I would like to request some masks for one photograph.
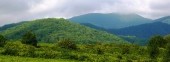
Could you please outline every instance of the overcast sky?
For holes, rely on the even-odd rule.
[[[155,19],[161,17],[170,15],[170,0],[0,0],[0,26],[7,24],[21,21],[30,20],[38,18],[55,17],[61,17],[68,18],[79,15],[89,13],[121,13],[126,14],[131,13],[135,13],[147,18]]]

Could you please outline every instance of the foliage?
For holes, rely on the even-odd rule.
[[[34,34],[30,31],[26,33],[25,33],[22,38],[22,43],[25,44],[32,45],[33,46],[37,46],[37,42],[38,42],[36,38],[36,35]]]
[[[0,35],[0,47],[3,47],[5,44],[7,39],[2,35]]]

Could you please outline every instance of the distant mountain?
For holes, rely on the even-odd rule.
[[[117,14],[111,13],[107,14],[95,13],[90,13],[88,14],[77,16],[70,18],[71,21],[79,23],[89,23],[94,25],[97,26],[108,29],[111,28],[115,28],[113,29],[118,28],[122,28],[132,26],[143,24],[151,22],[151,20],[140,16],[136,14]]]
[[[131,36],[135,36],[139,38],[142,38],[147,39],[154,35],[165,35],[170,34],[170,25],[166,23],[160,22],[154,22],[152,23],[143,24],[141,25],[128,27],[119,29],[109,29],[108,32],[117,34],[118,35],[122,35],[129,36],[127,35]]]
[[[157,22],[161,22],[165,23],[170,24],[170,16],[166,16],[155,20]]]
[[[85,43],[102,42],[110,42],[122,44],[123,43],[129,43],[127,42],[115,35],[107,33],[108,32],[100,31],[96,30],[79,24],[75,23],[69,21],[64,19],[48,18],[46,19],[39,19],[20,24],[16,26],[11,27],[5,30],[4,30],[1,32],[0,33],[1,34],[8,38],[9,39],[20,39],[22,35],[26,32],[31,30],[32,31],[37,35],[37,39],[40,41],[45,42],[55,42],[62,39],[70,39],[78,43]]]

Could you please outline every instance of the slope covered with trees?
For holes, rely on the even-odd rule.
[[[99,31],[94,29],[83,26],[79,24],[73,23],[69,21],[64,19],[48,18],[46,19],[40,19],[32,21],[31,21],[24,23],[21,24],[8,29],[1,32],[0,33],[9,39],[19,39],[23,34],[24,33],[28,31],[30,31],[34,32],[37,36],[38,41],[49,42],[54,42],[58,41],[62,39],[70,39],[76,42],[81,43],[85,43],[102,42],[106,42],[123,43],[127,43],[127,42],[116,36],[111,34],[109,34],[103,31]]]

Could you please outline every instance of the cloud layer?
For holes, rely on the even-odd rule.
[[[157,18],[170,15],[170,0],[0,0],[0,25],[17,22],[25,20],[30,20],[38,18],[53,17],[62,17],[67,18],[83,14],[90,13],[121,13],[125,14],[130,13],[135,13],[141,15],[141,16],[154,19]]]

